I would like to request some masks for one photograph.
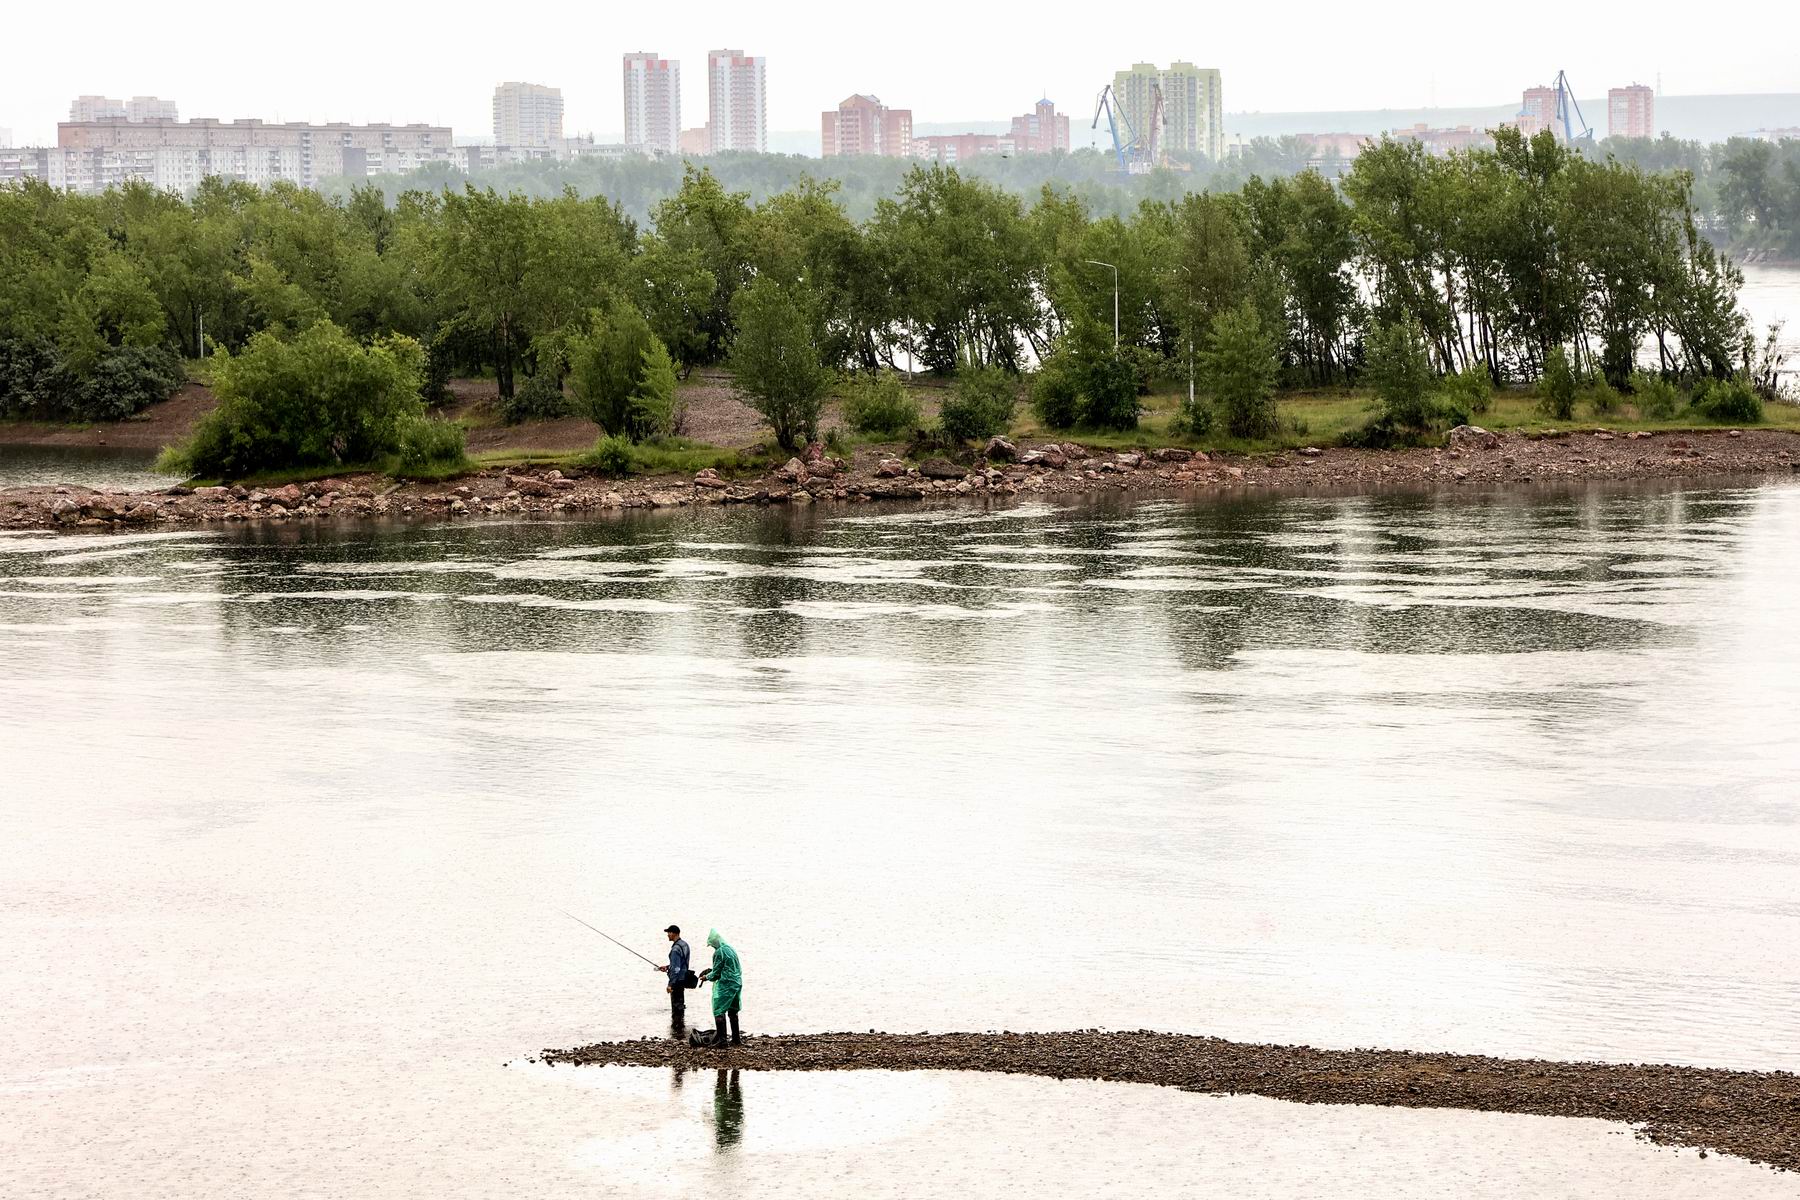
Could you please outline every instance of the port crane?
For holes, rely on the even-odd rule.
[[[1593,141],[1594,132],[1583,116],[1565,72],[1560,69],[1556,81],[1557,105],[1556,118],[1562,125],[1565,141],[1572,143],[1579,141]],[[1576,134],[1574,126],[1577,121],[1580,125],[1580,132]]]
[[[1128,149],[1135,148],[1135,138],[1131,132],[1128,118],[1112,100],[1112,88],[1109,84],[1104,86],[1099,95],[1091,129],[1097,129],[1102,115],[1106,117],[1115,155],[1118,162],[1118,172],[1125,173],[1129,172]],[[1121,123],[1125,128],[1125,134],[1121,135]]]
[[[1555,107],[1549,127],[1555,132],[1559,132],[1567,144],[1590,143],[1594,140],[1594,131],[1586,122],[1565,71],[1559,70],[1555,82]],[[1521,119],[1529,114],[1523,106],[1518,115]]]
[[[1104,86],[1099,96],[1091,128],[1097,129],[1102,116],[1106,117],[1119,173],[1146,174],[1157,167],[1168,165],[1162,145],[1162,132],[1165,122],[1163,94],[1160,85],[1152,83],[1152,107],[1148,130],[1141,133],[1133,129],[1129,118],[1115,98],[1111,84]]]

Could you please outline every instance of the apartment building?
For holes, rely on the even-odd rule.
[[[179,119],[176,101],[144,96],[133,97],[128,101],[99,96],[85,95],[76,98],[70,105],[70,122],[83,122],[118,120],[136,122]]]
[[[679,61],[660,58],[655,52],[637,52],[623,57],[623,77],[625,145],[648,152],[674,154],[678,150],[681,127]]]
[[[1160,142],[1162,150],[1205,154],[1216,162],[1223,158],[1225,147],[1221,72],[1216,69],[1198,67],[1191,63],[1175,62],[1165,69],[1143,62],[1114,74],[1113,97],[1136,137],[1148,147],[1157,91],[1161,92],[1163,106]]]
[[[1559,93],[1555,87],[1537,86],[1524,90],[1521,107],[1516,119],[1516,124],[1522,135],[1529,138],[1545,130],[1551,130],[1561,137],[1562,131],[1557,119]]]
[[[876,96],[858,94],[847,98],[834,110],[821,113],[821,143],[823,157],[866,155],[907,158],[914,150],[911,110],[887,108]]]
[[[766,86],[766,58],[745,56],[741,50],[711,50],[708,55],[708,152],[742,151],[765,152],[767,147]]]
[[[496,86],[493,97],[493,131],[496,145],[512,147],[554,147],[563,141],[564,102],[560,88],[522,82],[506,82]]]
[[[1066,151],[1071,148],[1069,117],[1065,114],[1058,114],[1052,101],[1042,98],[1030,113],[1012,118],[1010,136],[1013,150],[1020,153],[1048,153],[1059,150]]]
[[[209,175],[265,185],[284,180],[309,188],[331,178],[405,172],[430,163],[452,161],[453,145],[450,128],[423,124],[391,125],[271,123],[250,119],[227,122],[207,118],[184,122],[163,118],[133,120],[124,118],[58,124],[58,146],[45,150],[37,176],[58,187],[90,192],[138,179],[167,190],[190,191]]]
[[[1613,137],[1654,138],[1656,134],[1654,110],[1655,94],[1650,87],[1635,83],[1627,87],[1610,89],[1608,93],[1608,134]]]
[[[965,133],[950,135],[933,135],[918,137],[913,140],[912,153],[914,157],[947,165],[951,165],[988,155],[1013,153],[1015,149],[1014,139],[1008,135]]]

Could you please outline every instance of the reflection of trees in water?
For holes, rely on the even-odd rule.
[[[714,1094],[714,1133],[717,1150],[724,1151],[736,1146],[741,1140],[744,1118],[744,1112],[739,1070],[721,1068],[717,1072]]]
[[[448,593],[449,601],[299,600],[215,606],[226,643],[255,638],[262,657],[279,662],[286,653],[262,640],[271,628],[299,624],[314,631],[292,651],[310,666],[377,665],[439,650],[686,653],[755,659],[864,656],[1010,670],[1017,677],[1104,668],[1092,655],[1160,660],[1196,670],[1225,670],[1245,649],[1315,647],[1375,653],[1465,653],[1638,646],[1658,633],[1644,622],[1519,605],[1407,603],[1407,584],[1321,578],[1356,571],[1458,579],[1617,585],[1617,543],[1696,518],[1696,504],[1677,492],[1638,497],[1625,490],[1585,488],[1560,496],[1512,493],[1318,497],[1219,496],[1196,504],[1142,503],[1118,495],[1058,508],[1048,515],[988,518],[979,508],[942,512],[943,520],[863,524],[836,519],[876,514],[871,509],[696,509],[673,513],[634,513],[585,521],[337,527],[296,523],[246,526],[220,560],[256,574],[217,581],[223,591],[406,590]],[[614,581],[493,579],[482,574],[309,575],[307,568],[333,562],[519,561],[541,551],[584,546],[625,547],[593,560],[610,566],[707,556],[766,569],[737,579]],[[812,546],[885,560],[934,560],[925,575],[952,588],[800,578],[788,572]],[[908,614],[829,622],[793,615],[784,606],[807,601],[958,605],[972,609],[1043,602],[1055,609],[1009,619],[921,620]],[[644,614],[460,603],[460,595],[525,592],[575,601],[617,596],[691,603],[693,612]],[[1098,589],[1092,582],[1159,565],[1190,567],[1201,575],[1194,590]],[[980,546],[1044,547],[1043,558],[1075,569],[1040,573],[994,570]],[[1488,570],[1482,564],[1515,548],[1554,555],[1562,545],[1585,560],[1572,569],[1539,571],[1514,563]],[[1171,530],[1159,543],[1199,555],[1164,559],[1108,556],[1138,544],[1149,526]],[[1284,593],[1330,587],[1390,591],[1394,602]],[[1255,590],[1205,590],[1214,567],[1218,578],[1268,584]],[[733,543],[758,548],[716,551],[674,549],[675,541]],[[1467,566],[1423,561],[1444,553],[1466,559]]]

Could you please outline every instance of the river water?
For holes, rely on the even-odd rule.
[[[662,1033],[668,1017],[658,975],[556,911],[566,907],[654,957],[672,920],[698,943],[716,925],[744,956],[747,1030],[1153,1027],[1255,1040],[1800,1069],[1800,551],[1800,485],[939,509],[691,510],[588,521],[0,538],[0,1030],[0,1194],[609,1194],[643,1185],[693,1114],[662,1075],[532,1067],[538,1048]],[[1056,1106],[1045,1080],[905,1085],[817,1076],[792,1084],[741,1082],[757,1136],[833,1120],[857,1094],[925,1140],[970,1147],[1009,1105],[1062,1132],[1041,1164],[1075,1194],[1102,1194],[1117,1160],[1075,1153],[1136,1111],[1199,1143],[1215,1115],[1181,1093],[1127,1088],[1093,1099],[1093,1126]],[[839,1195],[819,1159],[777,1148],[742,1169],[769,1195]],[[1581,1155],[1550,1136],[1438,1113],[1443,1136]],[[871,1137],[833,1143],[832,1171],[858,1179],[902,1143]],[[1402,1114],[1291,1117],[1373,1139],[1406,1139]],[[980,1164],[945,1162],[906,1193],[963,1196]],[[1256,1111],[1232,1108],[1218,1128],[1259,1128]],[[1303,1181],[1236,1194],[1316,1195]]]

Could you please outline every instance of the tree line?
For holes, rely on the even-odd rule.
[[[737,363],[771,406],[834,372],[1036,373],[1045,410],[1057,421],[1130,427],[1138,418],[1135,397],[1159,376],[1185,380],[1219,359],[1221,332],[1269,351],[1269,376],[1288,385],[1344,384],[1362,377],[1370,348],[1400,329],[1436,374],[1531,382],[1560,353],[1575,371],[1626,389],[1647,345],[1649,366],[1668,379],[1726,378],[1749,369],[1749,323],[1736,302],[1742,276],[1704,237],[1690,174],[1580,156],[1544,134],[1529,140],[1502,128],[1493,147],[1437,157],[1406,141],[1370,146],[1337,182],[1314,171],[1250,178],[1233,190],[1144,195],[1128,211],[1100,211],[1076,190],[1045,185],[1030,199],[966,170],[910,165],[859,221],[836,183],[804,176],[760,199],[693,165],[640,223],[618,199],[565,190],[544,198],[469,186],[388,194],[370,185],[340,196],[208,179],[189,199],[134,185],[87,198],[28,183],[0,191],[0,413],[54,415],[62,393],[44,382],[51,374],[87,387],[107,369],[126,375],[124,355],[154,359],[240,351],[258,336],[287,341],[326,321],[359,343],[410,338],[428,402],[454,373],[491,372],[509,417],[544,416],[576,406],[616,435],[652,438],[678,425],[670,379],[697,366]]]

